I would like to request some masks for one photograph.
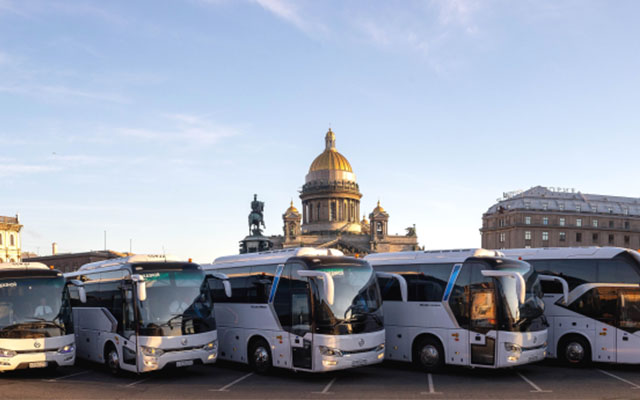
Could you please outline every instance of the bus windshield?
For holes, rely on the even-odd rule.
[[[13,278],[0,280],[0,338],[42,338],[59,336],[73,333],[73,327],[68,294],[63,277],[47,278]]]
[[[525,303],[521,303],[518,297],[515,278],[507,277],[503,277],[497,278],[500,283],[499,288],[500,294],[504,301],[506,307],[504,307],[507,320],[507,327],[514,331],[525,331],[542,329],[546,323],[543,316],[544,310],[544,303],[542,299],[543,295],[538,275],[529,264],[520,262],[518,263],[508,264],[500,268],[500,270],[517,272],[522,275],[526,283]]]
[[[381,305],[381,298],[373,269],[368,264],[340,265],[319,265],[314,270],[326,272],[332,276],[334,283],[334,302],[330,305],[325,297],[323,288],[324,282],[320,279],[313,279],[315,287],[314,292],[318,299],[316,303],[316,332],[328,334],[347,334],[377,331],[383,329],[383,321]]]
[[[215,321],[212,313],[213,309],[209,291],[204,289],[204,274],[201,270],[165,271],[145,271],[142,275],[146,281],[147,295],[146,301],[138,302],[140,321],[139,334],[146,336],[174,336],[194,334],[215,330]]]

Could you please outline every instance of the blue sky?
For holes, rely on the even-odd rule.
[[[421,244],[430,249],[480,246],[481,215],[504,192],[538,185],[569,187],[588,193],[639,196],[635,150],[640,147],[640,48],[639,2],[633,1],[470,0],[336,1],[240,0],[112,1],[0,0],[0,175],[3,185],[0,215],[21,214],[23,250],[49,254],[51,242],[57,242],[62,253],[102,248],[105,229],[109,248],[126,251],[132,238],[134,252],[169,253],[202,261],[237,252],[237,243],[248,231],[246,220],[253,192],[266,202],[267,234],[282,233],[281,215],[302,185],[310,162],[323,150],[325,133],[330,124],[337,135],[337,148],[351,161],[363,194],[362,211],[370,212],[379,198],[390,215],[390,232],[399,234],[415,222]]]

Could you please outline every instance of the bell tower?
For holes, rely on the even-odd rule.
[[[283,215],[283,220],[284,224],[283,229],[284,231],[285,243],[295,241],[301,234],[301,216],[299,212],[293,204],[292,200],[290,206]]]
[[[370,215],[370,234],[372,242],[384,240],[388,234],[388,225],[389,215],[381,206],[378,200],[377,206]]]

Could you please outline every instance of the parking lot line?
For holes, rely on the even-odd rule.
[[[136,385],[145,381],[146,381],[152,377],[147,377],[147,378],[136,381],[126,385],[123,386],[126,387],[132,387]]]
[[[43,379],[43,381],[48,382],[54,382],[68,378],[85,374],[86,374],[92,371],[82,371],[80,372],[79,372],[71,374],[56,378],[52,379]]]
[[[632,389],[640,389],[640,386],[632,382],[608,372],[601,369],[596,369],[606,375],[628,384],[632,386]]]
[[[334,394],[331,392],[329,392],[330,389],[334,383],[337,379],[337,377],[334,377],[325,387],[321,392],[313,392],[311,393],[318,394]]]
[[[431,395],[442,394],[442,392],[436,392],[434,386],[432,373],[428,373],[427,375],[428,381],[429,392],[421,392],[421,394],[426,395]]]
[[[533,382],[522,374],[518,372],[517,371],[517,375],[518,375],[526,382],[532,387],[536,390],[532,390],[529,392],[542,393],[550,393],[553,391],[549,390],[543,390]]]
[[[228,391],[229,388],[254,374],[255,373],[251,372],[241,377],[226,385],[219,389],[210,389],[210,391],[212,391],[223,392]]]

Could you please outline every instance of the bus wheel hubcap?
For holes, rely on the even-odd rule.
[[[108,356],[108,360],[109,366],[111,370],[116,371],[119,367],[119,358],[117,352],[118,351],[113,350],[109,352]]]
[[[263,367],[267,365],[269,360],[269,356],[268,352],[264,347],[260,346],[254,351],[254,356],[255,364],[260,367]]]
[[[566,351],[566,355],[567,359],[571,362],[581,362],[584,357],[584,350],[583,346],[579,343],[575,342],[572,342],[567,345]]]
[[[422,364],[429,366],[437,364],[439,357],[439,353],[437,349],[432,345],[425,345],[422,349],[420,356]]]

